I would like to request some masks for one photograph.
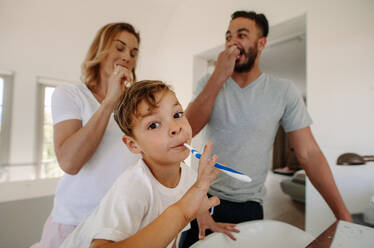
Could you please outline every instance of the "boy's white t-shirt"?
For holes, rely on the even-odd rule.
[[[93,239],[103,239],[118,242],[128,238],[146,226],[159,216],[165,209],[179,200],[194,183],[196,181],[197,175],[195,171],[183,163],[181,163],[181,175],[179,183],[175,188],[168,188],[159,183],[141,158],[137,165],[127,170],[120,176],[104,198],[96,210],[70,234],[59,248],[88,248]],[[171,242],[168,247],[172,246],[173,242]]]
[[[65,174],[60,181],[56,193],[52,213],[53,221],[59,223],[70,225],[77,225],[93,212],[119,175],[126,169],[131,166],[135,165],[140,156],[131,153],[123,143],[122,140],[123,133],[118,126],[114,119],[112,113],[103,137],[93,156],[86,162],[78,174],[74,175]],[[54,125],[62,121],[76,119],[81,120],[83,127],[88,122],[98,109],[100,105],[92,93],[84,83],[79,84],[69,84],[58,86],[55,90],[52,97],[52,116]]]

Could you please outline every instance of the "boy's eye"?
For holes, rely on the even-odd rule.
[[[230,41],[231,40],[231,36],[226,36],[226,41]]]
[[[159,127],[160,124],[156,122],[153,123],[148,126],[148,129],[154,129],[158,127]]]
[[[176,118],[181,118],[183,116],[183,112],[178,112],[176,113],[175,113],[173,117]]]
[[[243,38],[246,37],[246,34],[240,33],[238,35],[239,38]]]

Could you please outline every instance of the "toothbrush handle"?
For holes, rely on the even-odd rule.
[[[227,171],[239,174],[244,174],[240,172],[225,166],[217,162],[216,162],[214,166],[219,169],[223,171]],[[193,150],[191,151],[194,156],[199,159],[201,158],[201,154],[196,151],[197,150]]]
[[[191,151],[194,156],[199,159],[201,158],[201,154],[196,151],[197,150],[192,149]]]

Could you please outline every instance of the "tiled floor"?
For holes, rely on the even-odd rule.
[[[301,203],[294,201],[287,195],[282,192],[280,185],[281,181],[286,178],[290,178],[289,176],[285,176],[269,172],[265,185],[267,190],[267,194],[264,201],[264,219],[270,219],[277,220],[288,223],[301,229],[305,231],[305,205]]]

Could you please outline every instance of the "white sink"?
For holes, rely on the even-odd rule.
[[[226,248],[224,247],[237,248],[260,247],[262,248],[275,247],[300,248],[305,247],[315,239],[312,235],[298,228],[286,223],[272,220],[262,220],[258,221],[250,221],[241,223],[236,226],[241,232],[233,235],[238,239],[234,241],[221,233],[216,233],[206,236],[205,240],[198,241],[190,248]]]

